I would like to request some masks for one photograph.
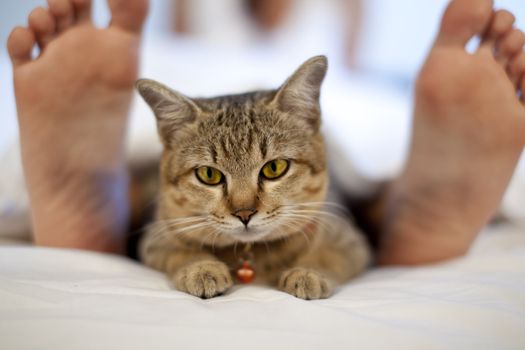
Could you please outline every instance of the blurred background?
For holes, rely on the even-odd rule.
[[[409,137],[412,82],[433,40],[446,0],[154,0],[150,0],[151,5],[142,50],[141,76],[158,80],[190,96],[210,96],[278,86],[304,61],[311,56],[321,54],[328,55],[330,68],[323,87],[322,102],[325,131],[330,145],[333,164],[339,164],[340,177],[349,179],[348,187],[354,189],[359,186],[344,174],[353,164],[361,173],[373,178],[391,177],[399,171],[405,155]],[[27,206],[23,190],[23,183],[18,151],[16,116],[10,66],[4,44],[10,31],[15,25],[24,25],[31,10],[37,6],[45,6],[45,0],[0,1],[0,37],[3,44],[0,50],[0,105],[3,113],[0,119],[0,214],[23,212]],[[154,118],[144,103],[136,98],[131,115],[131,127],[128,145],[130,160],[138,162],[156,157],[160,149],[155,130]],[[525,29],[525,0],[497,0],[495,6],[508,8],[518,16],[517,25]],[[109,14],[104,0],[94,0],[94,21],[99,26],[107,25]]]
[[[146,37],[180,35],[231,48],[261,44],[290,49],[290,54],[300,55],[306,50],[329,51],[334,53],[338,50],[347,57],[339,57],[357,68],[377,74],[384,74],[406,80],[411,78],[424,55],[436,30],[439,19],[447,0],[289,0],[151,0],[151,9],[146,31]],[[24,25],[30,11],[37,6],[45,6],[45,0],[26,0],[22,1],[5,1],[0,3],[0,38],[5,41],[11,29],[16,25]],[[525,2],[521,0],[496,0],[496,6],[508,8],[518,15],[517,24],[523,28],[525,17],[518,14],[525,13]],[[94,0],[94,19],[101,26],[109,19],[104,0]]]
[[[279,84],[298,65],[309,57],[318,54],[327,54],[331,66],[325,88],[324,99],[338,98],[347,102],[332,104],[326,101],[326,112],[337,110],[331,118],[336,122],[344,115],[346,122],[350,118],[372,118],[376,115],[384,122],[393,118],[390,114],[408,114],[411,84],[435,34],[446,0],[207,0],[151,0],[151,8],[145,31],[143,70],[143,76],[160,80],[189,95],[210,95],[242,91],[248,89],[272,87]],[[1,120],[0,148],[16,137],[15,113],[10,78],[11,73],[4,44],[10,31],[15,25],[25,25],[28,14],[37,6],[45,6],[45,0],[0,1],[0,65],[3,116]],[[496,6],[511,9],[518,16],[518,25],[525,26],[525,2],[521,0],[497,0]],[[104,0],[94,0],[94,19],[98,26],[105,26],[110,18]],[[359,129],[355,137],[373,140],[381,138],[374,129],[367,126],[364,130]],[[401,137],[395,141],[401,148],[405,135],[400,129]],[[402,121],[400,128],[407,127]],[[328,95],[328,90],[335,92]]]

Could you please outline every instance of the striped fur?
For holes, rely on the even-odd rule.
[[[146,264],[167,273],[178,289],[202,297],[212,297],[226,291],[233,283],[232,274],[248,244],[251,248],[258,282],[273,285],[300,298],[313,299],[329,296],[334,285],[346,281],[364,269],[369,259],[368,250],[362,238],[348,221],[328,210],[325,204],[328,180],[323,137],[320,131],[319,92],[326,70],[326,58],[314,57],[303,64],[279,89],[210,98],[191,99],[152,80],[139,80],[137,88],[155,114],[164,148],[160,164],[161,183],[155,221],[150,227],[141,245],[141,257]],[[259,175],[265,163],[275,159],[288,159],[291,165],[285,175],[276,180],[265,180]],[[218,186],[207,186],[196,180],[195,169],[201,166],[208,166],[221,170],[226,180]],[[257,211],[246,227],[233,213],[246,207]]]

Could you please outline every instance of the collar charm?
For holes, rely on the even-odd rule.
[[[244,284],[248,284],[252,282],[255,276],[255,270],[254,270],[252,265],[251,265],[250,261],[244,260],[241,265],[236,271],[236,275],[239,281]]]
[[[242,256],[239,261],[240,261],[240,267],[236,270],[236,274],[237,278],[241,283],[246,284],[251,283],[255,276],[255,271],[253,265],[254,256],[251,250],[252,246],[251,244],[247,244],[244,249]]]

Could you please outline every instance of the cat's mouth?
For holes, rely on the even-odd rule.
[[[256,225],[253,225],[245,227],[239,227],[230,231],[229,234],[237,240],[241,242],[246,243],[257,241],[262,239],[272,232],[270,229]]]
[[[251,224],[247,226],[240,226],[233,228],[229,228],[228,234],[236,240],[243,243],[247,243],[277,238],[289,235],[292,231],[296,231],[290,229],[290,225],[282,222],[282,220],[277,220],[273,219],[269,222],[265,221]]]

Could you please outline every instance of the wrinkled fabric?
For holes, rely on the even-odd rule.
[[[305,301],[267,287],[257,286],[237,286],[223,296],[208,300],[204,300],[173,290],[164,275],[122,257],[80,251],[30,247],[0,247],[0,342],[3,349],[246,349],[524,349],[525,342],[525,229],[505,224],[488,229],[482,234],[467,257],[427,267],[409,268],[376,268],[342,287],[329,300]]]

